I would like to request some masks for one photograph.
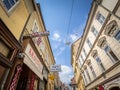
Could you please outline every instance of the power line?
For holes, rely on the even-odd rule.
[[[72,5],[70,13],[70,17],[69,18],[67,30],[65,42],[66,45],[70,45],[71,42],[69,41],[67,41],[69,34],[70,27],[71,21],[72,16],[73,12],[74,0],[72,0]],[[67,49],[65,52],[65,59],[66,61],[67,53]]]

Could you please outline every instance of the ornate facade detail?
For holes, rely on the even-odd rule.
[[[97,46],[101,48],[104,48],[105,44],[106,46],[107,40],[106,42],[106,37],[105,36],[101,38],[98,40],[98,42]]]
[[[87,66],[88,65],[92,62],[91,61],[89,58],[86,62]]]
[[[113,36],[117,30],[118,28],[117,22],[114,20],[112,21],[106,26],[105,30],[105,34],[109,36]]]
[[[94,59],[97,55],[98,57],[98,53],[97,50],[93,50],[91,54],[91,55]]]

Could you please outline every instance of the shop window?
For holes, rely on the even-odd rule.
[[[96,19],[97,19],[99,23],[103,24],[105,20],[105,17],[100,13],[98,13]]]
[[[9,70],[9,69],[1,65],[0,66],[0,90],[3,90],[4,85],[7,78],[7,77]]]
[[[13,49],[8,46],[2,39],[1,37],[0,40],[0,54],[4,55],[5,57],[10,58],[12,54],[13,50]]]
[[[3,3],[5,7],[8,11],[16,5],[16,2],[17,4],[19,0],[2,0]]]

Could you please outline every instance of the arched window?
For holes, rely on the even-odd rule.
[[[88,65],[91,71],[94,78],[96,78],[96,74],[91,63],[91,60],[89,58],[87,61],[87,65]]]
[[[106,38],[105,37],[101,37],[98,41],[98,44],[97,45],[104,50],[107,55],[109,56],[110,60],[114,63],[118,61],[119,59],[118,58],[112,50],[107,43]]]
[[[102,62],[101,61],[100,57],[98,57],[98,53],[97,50],[93,50],[91,55],[96,61],[102,73],[103,72],[105,71],[105,68]]]
[[[86,64],[84,67],[84,70],[88,78],[89,82],[91,82],[91,80],[88,70]]]
[[[82,69],[81,73],[82,71],[82,76],[86,86],[88,83],[87,79],[85,75],[85,73]]]

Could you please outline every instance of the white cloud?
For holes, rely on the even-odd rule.
[[[61,42],[61,39],[59,33],[54,33],[52,37],[52,40],[55,41]]]
[[[72,40],[73,41],[77,40],[78,38],[79,37],[75,34],[71,34],[70,37]]]
[[[61,68],[63,70],[59,73],[61,81],[64,83],[69,84],[71,81],[72,76],[73,78],[73,72],[71,67],[65,65],[61,65]]]

